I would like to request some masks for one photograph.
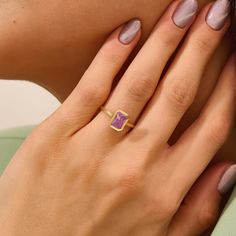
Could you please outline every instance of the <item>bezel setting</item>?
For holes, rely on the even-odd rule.
[[[110,127],[115,130],[119,132],[123,131],[125,127],[129,121],[129,117],[127,113],[121,110],[117,110],[114,114],[112,118],[111,119]]]

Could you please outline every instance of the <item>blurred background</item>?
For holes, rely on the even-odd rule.
[[[46,90],[35,84],[29,82],[23,81],[14,81],[0,80],[0,130],[3,129],[9,128],[26,125],[38,124],[53,112],[60,104],[58,100]]]

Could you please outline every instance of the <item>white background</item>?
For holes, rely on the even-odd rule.
[[[0,80],[0,130],[6,128],[40,123],[43,120],[57,108],[60,104],[58,100],[53,96],[49,92],[35,84],[23,81],[12,81]]]

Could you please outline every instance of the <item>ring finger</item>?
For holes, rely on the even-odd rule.
[[[197,1],[193,0],[186,0],[181,3],[178,1],[174,2],[163,16],[154,29],[150,37],[128,69],[106,104],[105,107],[111,112],[110,115],[120,109],[128,113],[130,117],[130,122],[134,124],[145,106],[154,93],[162,73],[169,59],[174,52],[193,21],[197,12],[198,6]],[[130,130],[126,129],[118,135],[109,126],[109,119],[102,111],[100,113],[91,125],[96,126],[96,130],[100,129],[102,135],[120,138]],[[117,128],[114,124],[113,128]]]

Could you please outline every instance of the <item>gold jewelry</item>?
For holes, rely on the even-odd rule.
[[[118,110],[114,113],[113,113],[105,108],[106,107],[101,107],[101,111],[103,111],[107,116],[111,118],[110,127],[115,130],[119,132],[123,131],[125,127],[134,128],[135,126],[135,125],[129,122],[129,117],[127,113],[121,110]]]

